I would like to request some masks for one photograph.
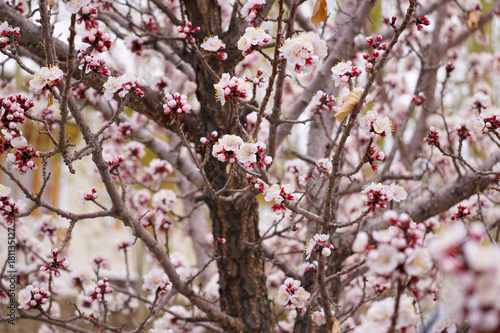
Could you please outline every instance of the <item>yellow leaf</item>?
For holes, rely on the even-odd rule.
[[[313,13],[311,18],[311,22],[317,27],[319,23],[324,21],[327,17],[327,1],[325,0],[316,0],[315,7],[314,5]]]
[[[339,333],[341,332],[340,325],[339,321],[335,318],[333,318],[334,322],[331,330],[331,333]]]
[[[48,5],[50,6],[54,6],[55,4],[55,0],[48,0]]]
[[[53,95],[50,93],[49,92],[48,99],[47,108],[48,108],[53,105]]]
[[[478,28],[478,19],[479,21],[478,11],[474,10],[474,11],[469,12],[466,18],[466,24],[468,30],[470,28],[468,27],[474,28]]]
[[[345,117],[351,113],[351,112],[359,101],[361,96],[361,91],[351,91],[350,93],[339,110],[334,116],[335,117],[337,121],[342,122]]]

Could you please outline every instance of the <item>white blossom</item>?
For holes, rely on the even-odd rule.
[[[366,232],[362,231],[358,233],[357,233],[356,237],[353,243],[352,248],[353,252],[359,253],[365,251],[367,246],[369,242],[368,234]]]
[[[226,46],[219,38],[218,36],[213,36],[206,38],[202,44],[199,46],[203,49],[207,51],[216,52],[220,50],[225,48]]]
[[[406,260],[404,266],[405,271],[410,275],[414,276],[421,277],[429,273],[433,266],[432,258],[428,250],[424,248],[416,248],[413,252]]]
[[[169,292],[172,287],[168,277],[163,270],[154,268],[149,271],[144,277],[144,282],[141,288],[145,291],[151,291],[154,293],[159,288],[164,291]]]
[[[66,10],[72,14],[76,14],[84,7],[88,5],[91,1],[92,0],[70,0],[66,2],[65,3]]]
[[[168,212],[172,211],[175,207],[177,203],[177,196],[174,191],[167,189],[162,189],[154,194],[152,200],[153,207],[154,209],[158,209],[164,212]]]
[[[49,88],[53,86],[59,85],[64,74],[64,72],[56,66],[49,67],[42,67],[39,71],[35,73],[33,77],[30,81],[29,84],[36,94],[40,94],[45,88]]]
[[[387,276],[391,274],[405,259],[405,255],[392,246],[386,244],[382,244],[376,249],[372,250],[368,253],[367,264],[371,271],[380,275]]]

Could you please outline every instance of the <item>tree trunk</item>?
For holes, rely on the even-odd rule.
[[[216,246],[216,254],[218,258],[221,309],[228,314],[242,319],[250,332],[271,332],[274,326],[272,322],[270,303],[267,298],[267,293],[264,269],[263,251],[260,243],[255,243],[259,239],[258,226],[259,218],[257,202],[254,195],[250,193],[230,202],[215,200],[207,202],[210,209]],[[218,238],[225,238],[225,243],[219,242]]]

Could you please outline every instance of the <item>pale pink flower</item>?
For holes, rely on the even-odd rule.
[[[257,144],[252,142],[246,142],[245,144],[244,142],[236,152],[236,156],[239,162],[243,164],[247,163],[247,162],[251,163],[255,163],[257,162],[257,158],[256,154],[258,150]]]
[[[27,147],[28,145],[27,139],[23,136],[18,136],[10,141],[11,146],[14,148],[19,149],[23,149]]]
[[[345,62],[343,61],[338,63],[338,64],[331,68],[332,73],[332,77],[334,81],[336,87],[340,85],[341,82],[347,82],[348,78],[344,80],[345,76],[346,78],[345,73],[350,72],[352,69],[352,63],[351,61]]]
[[[88,5],[91,1],[92,0],[70,0],[66,2],[65,3],[66,10],[72,14],[76,14],[84,7]]]
[[[161,211],[167,213],[167,212],[171,212],[175,207],[177,203],[177,196],[174,191],[173,191],[169,189],[163,189],[159,191],[158,191],[153,195],[152,202],[153,208]]]
[[[414,276],[421,277],[429,273],[433,266],[432,258],[428,250],[424,248],[416,248],[413,252],[406,260],[405,265],[404,263],[404,268],[408,275]]]
[[[281,56],[287,60],[287,64],[291,65],[298,74],[303,72],[307,73],[312,71],[315,65],[325,53],[321,43],[314,36],[314,45],[308,35],[309,34],[303,34],[295,37],[286,39],[283,45],[279,50]],[[315,46],[319,48],[316,51]]]
[[[11,192],[11,188],[8,187],[3,185],[4,184],[0,184],[0,197],[4,198],[9,197],[9,196]]]
[[[218,36],[210,36],[212,37],[205,38],[204,42],[200,45],[201,48],[207,51],[214,52],[216,52],[225,48],[226,46],[219,38]]]
[[[387,276],[391,274],[398,266],[404,262],[405,258],[404,254],[399,251],[394,247],[386,244],[378,245],[378,248],[370,251],[367,258],[367,265],[370,269],[373,272],[380,275]]]
[[[172,289],[172,286],[167,275],[165,274],[163,270],[154,268],[147,273],[144,277],[144,282],[141,288],[145,291],[150,291],[155,293],[158,288],[163,291],[168,292]]]
[[[368,234],[364,231],[357,233],[357,234],[352,246],[352,250],[357,253],[364,252],[369,242]]]
[[[271,41],[272,37],[260,28],[248,27],[245,30],[245,34],[240,38],[237,44],[239,50],[241,50],[245,56],[249,55],[253,50],[254,47],[259,47],[263,46],[267,42]]]
[[[407,197],[407,193],[403,187],[399,185],[395,184],[391,184],[389,188],[388,195],[389,200],[392,200],[396,202],[399,202],[406,199]]]
[[[49,67],[42,67],[39,71],[35,73],[33,77],[30,81],[29,84],[36,94],[39,94],[48,88],[59,85],[64,74],[64,72],[56,66]]]
[[[256,19],[258,10],[266,3],[266,0],[248,0],[244,5],[240,11],[241,15],[246,21],[251,23],[252,26],[255,19]]]
[[[232,95],[238,98],[246,99],[251,96],[251,85],[247,84],[244,79],[242,79],[235,77],[231,77],[227,72],[221,75],[221,79],[218,83],[214,85],[216,92],[216,99],[220,101],[223,106],[230,99]]]

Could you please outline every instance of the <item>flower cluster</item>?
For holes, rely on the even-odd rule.
[[[369,110],[367,114],[360,119],[360,128],[366,133],[372,137],[374,137],[377,135],[384,137],[391,134],[393,129],[391,120],[387,117],[381,117],[374,111]]]
[[[131,38],[127,38],[126,40],[126,44],[129,49],[135,54],[139,56],[141,56],[146,44],[149,41],[147,37],[143,36],[144,37]]]
[[[372,213],[377,207],[384,208],[387,206],[385,202],[392,200],[392,201],[399,202],[406,199],[407,194],[403,187],[395,184],[385,185],[378,183],[373,182],[368,185],[364,187],[361,193],[366,193],[370,199],[365,204],[372,207],[371,208]]]
[[[106,82],[103,87],[104,91],[104,96],[107,101],[111,100],[116,92],[120,98],[124,98],[131,90],[139,97],[144,97],[144,92],[138,87],[145,84],[143,80],[137,78],[131,73],[126,73],[118,77],[110,76]]]
[[[240,137],[235,135],[225,135],[214,144],[212,152],[212,155],[222,162],[228,161],[233,164],[237,159],[247,170],[254,170],[257,164],[259,168],[264,169],[272,162],[272,157],[265,155],[266,145],[262,142],[248,142],[244,143]],[[217,136],[217,132],[213,132],[210,140],[204,137],[200,139],[203,144],[207,144],[214,140]]]
[[[172,166],[168,161],[159,159],[154,159],[150,161],[148,169],[148,173],[150,173],[152,177],[152,179],[162,180],[166,178],[173,172],[173,168]]]
[[[39,286],[38,282],[35,282],[31,285],[29,285],[24,289],[19,292],[18,297],[19,309],[25,310],[29,310],[42,307],[40,305],[46,304],[49,300],[51,293],[44,287]]]
[[[388,332],[390,330],[392,323],[392,319],[394,312],[396,299],[393,297],[388,297],[383,300],[374,302],[372,304],[368,310],[361,325],[356,327],[352,333]],[[413,332],[419,318],[413,305],[414,300],[406,295],[403,294],[399,300],[398,313],[395,328],[397,332]]]
[[[86,54],[82,53],[81,56],[80,64],[77,68],[81,70],[86,74],[90,74],[88,73],[93,72],[96,74],[101,74],[107,76],[111,74],[109,70],[105,65],[105,61],[102,59],[97,58],[92,54]]]
[[[255,188],[260,191],[259,192],[264,194],[266,191],[268,187],[268,186],[265,182],[258,178],[255,178],[249,174],[247,174],[247,178],[250,183],[254,185],[254,189]]]
[[[329,234],[317,234],[312,238],[307,241],[306,246],[304,249],[304,252],[306,256],[305,260],[309,260],[313,252],[316,251],[322,255],[326,257],[330,256],[331,252],[335,247],[331,244],[325,244],[329,239]]]
[[[113,43],[110,35],[104,31],[104,27],[98,26],[82,32],[82,42],[94,46],[96,51],[102,53],[110,50]]]
[[[263,71],[260,69],[259,69],[256,74],[256,76],[252,78],[246,77],[245,76],[245,81],[248,82],[252,83],[254,86],[259,87],[263,87],[264,83],[268,82],[267,81],[266,78],[262,77]]]
[[[114,290],[111,286],[109,282],[108,278],[104,278],[102,279],[101,279],[95,284],[89,287],[87,291],[88,292],[88,296],[93,300],[103,300],[106,294],[111,294]]]
[[[316,164],[316,169],[319,173],[324,175],[327,179],[333,167],[332,162],[330,158],[322,158],[318,160]]]
[[[336,107],[335,106],[336,99],[333,95],[329,95],[320,90],[316,93],[311,102],[311,109],[313,112],[334,111]]]
[[[101,269],[105,269],[109,268],[110,264],[110,260],[109,255],[105,255],[100,253],[98,253],[91,258],[90,263],[91,266],[94,271],[97,271]]]
[[[418,31],[422,31],[423,29],[423,24],[424,26],[428,26],[430,25],[430,21],[427,15],[423,15],[422,17],[418,18],[417,18],[415,23]]]
[[[82,190],[78,190],[77,195],[77,203],[78,205],[82,205],[86,202],[84,201],[93,201],[97,199],[98,198],[98,194],[96,188],[92,188],[92,192],[87,194],[83,191]]]
[[[149,271],[144,277],[144,282],[141,288],[145,291],[150,291],[154,293],[158,290],[163,291],[167,293],[171,291],[172,285],[168,277],[163,270],[155,268]]]
[[[72,0],[65,2],[65,4],[66,10],[72,14],[76,14],[85,7],[92,2],[90,1],[92,0]]]
[[[272,157],[265,154],[266,144],[262,142],[247,142],[242,144],[236,152],[236,157],[239,162],[243,164],[245,168],[251,171],[255,170],[256,163],[260,169],[265,170],[272,161]]]
[[[433,146],[439,147],[440,146],[439,139],[439,134],[437,130],[432,126],[431,126],[424,140],[428,145]]]
[[[429,251],[425,246],[424,240],[432,238],[427,234],[435,228],[432,222],[428,222],[417,224],[412,221],[408,214],[404,213],[400,214],[394,211],[388,211],[384,213],[384,220],[391,225],[387,230],[372,231],[372,237],[376,245],[370,245],[368,235],[363,232],[358,234],[353,245],[354,252],[364,252],[368,251],[367,260],[367,264],[372,274],[384,277],[403,275],[407,275],[412,277],[411,283],[417,283],[419,279],[429,274],[434,264]],[[418,291],[410,288],[413,292],[418,293]]]
[[[266,2],[266,0],[248,0],[242,8],[240,12],[241,16],[252,26],[254,25],[258,14],[262,9]]]
[[[324,309],[319,310],[321,311],[316,311],[311,315],[311,319],[317,326],[321,326],[325,324],[326,322],[325,316]],[[332,310],[332,314],[334,314],[333,312]]]
[[[460,125],[458,126],[457,127],[456,132],[459,139],[463,141],[472,136],[470,132],[465,125]]]
[[[378,35],[375,40],[371,37],[367,37],[366,40],[369,46],[370,46],[374,49],[372,52],[371,57],[369,53],[365,53],[363,56],[364,61],[365,60],[369,62],[366,66],[366,71],[368,72],[372,71],[373,67],[377,60],[380,56],[386,49],[387,48],[387,44],[386,43],[382,44],[383,37],[380,35]]]
[[[443,278],[438,296],[443,306],[443,316],[454,320],[467,322],[475,331],[496,332],[500,331],[500,309],[498,305],[498,299],[500,295],[500,247],[485,241],[486,231],[480,222],[472,223],[467,229],[462,222],[457,221],[451,225],[436,239],[429,246],[431,252],[439,262],[439,266],[443,274]]]
[[[108,165],[111,173],[115,175],[117,171],[120,166],[125,160],[124,155],[120,155],[115,158],[117,159],[111,159],[107,160]]]
[[[174,191],[167,189],[163,189],[156,192],[153,196],[152,200],[153,208],[158,211],[160,211],[165,214],[172,211],[175,207],[177,203],[177,196]]]
[[[148,16],[146,20],[145,18],[142,22],[143,24],[143,28],[147,31],[152,34],[156,34],[158,31],[158,27],[153,16]]]
[[[451,220],[455,220],[462,219],[467,216],[471,214],[471,211],[468,209],[466,208],[468,207],[462,204],[459,204],[454,212],[454,214],[455,215],[451,216]]]
[[[0,184],[0,216],[5,219],[7,225],[12,225],[14,218],[14,216],[18,214],[19,210],[17,205],[15,201],[10,197],[11,189],[3,184]]]
[[[54,219],[53,219],[51,215],[44,214],[35,224],[34,229],[38,238],[42,239],[46,236],[50,238],[54,237],[56,235],[57,231],[57,226]]]
[[[279,287],[279,291],[277,297],[280,304],[290,310],[296,309],[299,311],[304,311],[307,300],[310,298],[310,293],[306,291],[303,287],[300,287],[301,283],[299,280],[294,280],[293,278],[289,278],[284,281],[284,284]]]
[[[61,274],[59,270],[60,269],[69,267],[71,263],[66,257],[60,260],[57,259],[59,252],[60,251],[56,248],[51,250],[52,261],[47,265],[44,265],[40,267],[40,271],[54,271],[54,276],[59,278]]]
[[[232,163],[236,161],[236,152],[240,147],[243,143],[243,141],[239,136],[233,135],[226,135],[221,138],[218,141],[213,147],[212,153],[213,157],[216,157],[219,161],[224,162],[228,161]]]
[[[310,169],[306,162],[300,159],[295,159],[291,160],[288,160],[285,164],[285,169],[293,176],[295,184],[305,186],[308,180],[309,180],[309,176],[308,175],[310,171],[309,169]]]
[[[126,158],[133,161],[142,159],[146,154],[145,147],[145,145],[139,142],[133,141],[131,141],[122,147],[125,151],[125,154]]]
[[[179,33],[180,33],[182,38],[189,38],[189,41],[193,43],[195,43],[195,39],[193,35],[194,33],[198,33],[200,31],[200,27],[198,27],[192,28],[192,23],[188,21],[184,27],[180,26],[177,29]]]
[[[2,49],[7,48],[14,38],[19,38],[20,36],[20,28],[18,27],[13,28],[9,26],[7,21],[5,21],[0,23],[0,49]],[[17,47],[17,43],[15,40],[13,44],[13,45]]]
[[[122,239],[117,245],[117,249],[118,251],[125,250],[133,245],[134,245],[134,239],[126,237],[127,238]]]
[[[287,60],[287,64],[291,65],[298,74],[303,72],[307,73],[311,72],[316,64],[327,55],[327,48],[326,43],[316,32],[308,32],[286,40],[279,50],[281,56]]]
[[[76,23],[80,25],[83,24],[85,30],[89,31],[93,28],[98,28],[99,26],[99,22],[95,19],[97,16],[98,12],[97,8],[90,5],[86,5],[88,6],[83,6],[80,11],[81,16],[77,19]]]
[[[424,93],[423,92],[419,92],[418,94],[413,96],[412,98],[412,102],[415,106],[419,106],[423,104],[423,103],[426,99],[426,97]]]
[[[377,171],[378,169],[377,165],[375,165],[375,161],[384,161],[385,157],[385,153],[381,151],[377,152],[376,148],[375,146],[371,146],[368,155],[368,162],[371,166],[373,171]]]
[[[186,114],[191,110],[191,106],[189,104],[187,100],[187,96],[176,93],[173,95],[167,93],[165,96],[166,100],[166,104],[163,104],[164,112],[166,115],[171,114]]]
[[[212,37],[205,38],[203,43],[199,46],[206,51],[214,53],[222,60],[228,59],[227,58],[227,53],[223,52],[219,52],[224,49],[225,49],[226,45],[226,44],[221,41],[218,36],[210,36]]]
[[[45,90],[55,86],[59,85],[63,76],[63,71],[56,66],[49,67],[42,67],[39,71],[35,73],[33,77],[29,82],[30,87],[33,89],[36,94],[40,94]]]
[[[351,78],[356,76],[362,73],[361,69],[355,66],[352,66],[352,61],[345,62],[343,61],[338,63],[338,64],[331,68],[332,74],[332,78],[334,81],[336,87],[339,86],[341,82],[348,83]]]
[[[284,185],[276,184],[271,185],[273,186],[269,186],[265,192],[265,201],[267,202],[274,201],[274,205],[270,208],[277,214],[281,214],[285,211],[285,207],[282,201],[286,200],[293,201],[295,198],[294,192],[295,190],[294,186],[289,184]]]
[[[250,55],[255,48],[261,47],[266,43],[272,40],[272,37],[263,30],[261,28],[247,27],[243,36],[239,40],[237,44],[239,50],[242,51],[244,56]]]
[[[8,128],[13,129],[17,128],[17,124],[23,124],[25,121],[25,112],[32,108],[34,104],[25,97],[19,94],[15,95],[11,95],[6,98],[0,98],[0,125]]]
[[[10,164],[21,174],[25,174],[29,170],[36,170],[38,167],[32,159],[40,156],[40,152],[36,150],[30,145],[29,146],[25,138],[21,136],[14,138],[11,140],[7,139],[11,136],[5,134],[4,130],[2,130],[5,136],[7,142],[14,148],[7,155],[6,161]]]
[[[227,73],[223,73],[220,82],[214,85],[216,92],[216,99],[220,101],[223,106],[233,96],[239,98],[246,99],[250,97],[251,93],[251,87],[242,79],[236,77],[232,77]]]
[[[500,116],[496,110],[492,109],[488,109],[481,112],[479,117],[474,121],[473,126],[474,130],[478,133],[488,133],[495,130],[500,127]]]

